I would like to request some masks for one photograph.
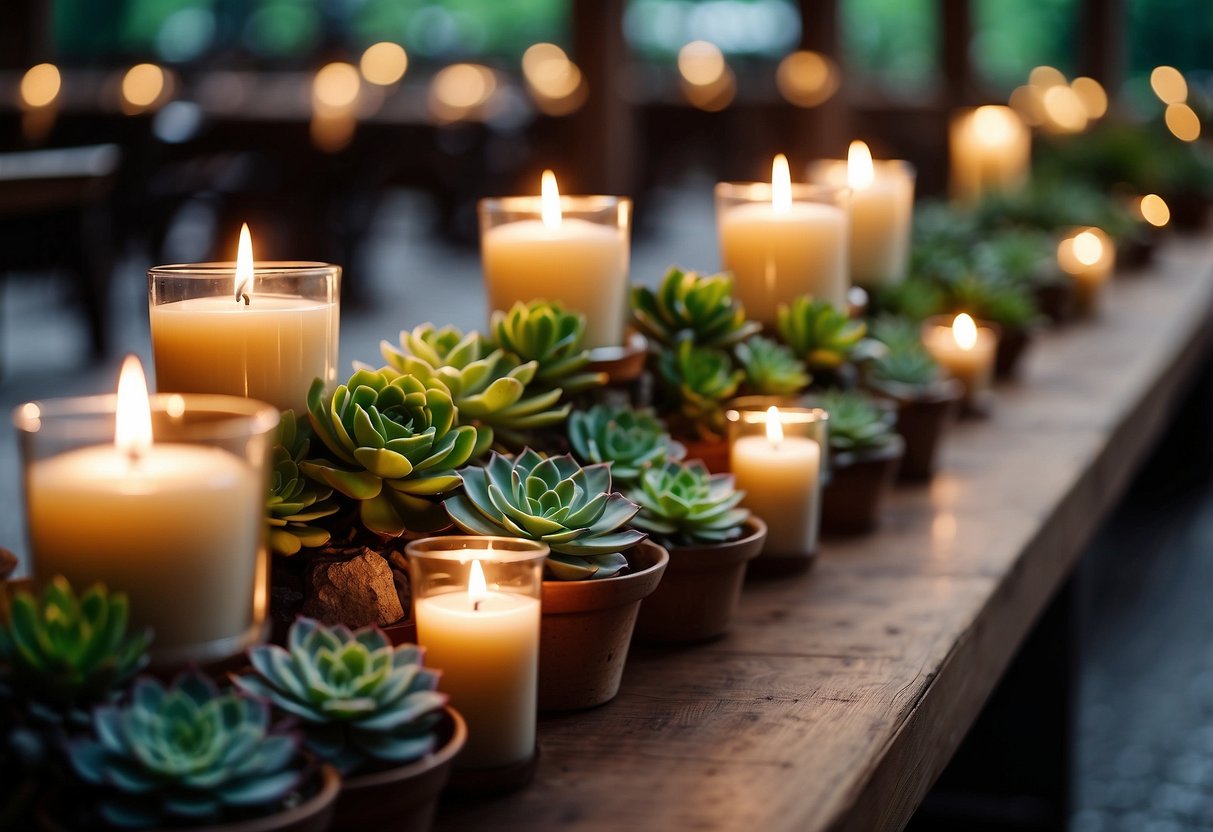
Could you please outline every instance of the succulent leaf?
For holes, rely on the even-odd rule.
[[[744,386],[751,394],[769,396],[794,396],[809,385],[811,379],[804,364],[789,347],[762,336],[755,336],[737,345],[734,350],[738,362],[745,374]]]
[[[558,304],[543,300],[536,300],[529,303],[516,302],[509,312],[498,310],[493,313],[490,327],[492,346],[506,351],[518,363],[534,362],[537,367],[530,389],[539,391],[559,388],[567,398],[606,383],[606,374],[585,370],[590,362],[590,352],[582,346],[586,324],[584,315],[566,310]]]
[[[671,266],[656,291],[643,287],[636,287],[632,290],[631,301],[633,317],[638,328],[658,345],[671,349],[680,341],[689,338],[694,344],[707,347],[726,348],[747,338],[759,331],[761,325],[746,320],[743,306],[733,297],[733,277],[726,273],[707,276]]]
[[[649,409],[642,410],[599,404],[586,411],[575,411],[570,415],[568,433],[574,455],[584,464],[611,463],[611,475],[614,481],[621,486],[635,481],[647,466],[660,464],[668,459],[681,459],[685,454],[685,448],[670,436],[663,422]]]
[[[735,539],[740,536],[743,525],[750,515],[749,510],[738,507],[745,493],[735,489],[732,474],[711,474],[700,460],[688,462],[667,462],[645,470],[638,482],[628,493],[629,498],[641,506],[633,525],[671,544],[720,543]]]
[[[863,451],[883,447],[893,439],[897,413],[890,408],[883,407],[862,391],[830,390],[821,395],[819,405],[829,413],[829,447],[831,452]]]
[[[267,539],[273,552],[285,556],[296,554],[303,548],[324,546],[331,539],[328,530],[311,524],[317,520],[333,515],[340,509],[332,499],[332,488],[304,475],[300,469],[300,464],[307,456],[310,449],[311,429],[307,422],[300,421],[291,409],[282,413],[278,431],[277,442],[273,450],[270,488],[267,500],[267,511],[270,527]]]
[[[781,305],[777,311],[779,336],[808,366],[810,370],[834,370],[855,359],[867,330],[864,321],[850,319],[844,310],[839,310],[827,301],[815,299],[807,295],[796,298],[791,305]]]
[[[671,398],[670,409],[677,413],[676,422],[679,436],[717,438],[724,433],[724,404],[735,395],[744,376],[743,370],[734,368],[729,354],[717,349],[696,346],[690,339],[679,342],[673,349],[665,349],[657,356],[657,370],[664,384],[665,394]]]

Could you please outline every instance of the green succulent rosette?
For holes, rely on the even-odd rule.
[[[300,423],[292,410],[283,411],[279,425],[277,443],[273,450],[270,488],[267,505],[269,527],[267,542],[272,552],[284,556],[294,555],[304,548],[323,547],[330,539],[330,531],[314,522],[337,513],[339,506],[331,498],[333,491],[305,476],[300,469],[300,463],[307,458],[310,448],[311,431],[307,422]]]
[[[518,363],[534,362],[538,367],[528,387],[531,391],[561,389],[565,399],[607,383],[607,374],[587,370],[591,355],[583,345],[586,320],[584,315],[566,310],[558,304],[543,300],[536,300],[529,303],[518,302],[507,312],[499,310],[493,312],[490,327],[493,347],[507,351]]]
[[[308,750],[331,763],[344,775],[376,765],[399,766],[429,754],[437,744],[435,730],[448,696],[436,691],[440,673],[422,666],[422,649],[410,643],[394,647],[382,631],[372,626],[353,631],[341,625],[329,627],[309,618],[298,618],[290,628],[286,648],[266,644],[249,650],[252,672],[233,677],[233,682],[246,693],[267,700],[300,721]]]
[[[581,467],[570,454],[545,458],[529,448],[512,458],[494,453],[485,467],[470,467],[460,470],[465,492],[448,499],[444,504],[453,522],[466,533],[478,535],[502,535],[546,542],[552,551],[544,565],[549,576],[557,580],[601,579],[616,575],[628,565],[623,551],[645,539],[645,533],[626,527],[639,508],[621,494],[612,492],[610,466],[604,463]]]
[[[689,462],[669,462],[649,468],[641,476],[636,486],[627,491],[629,497],[641,507],[633,521],[633,525],[664,541],[674,545],[714,544],[737,539],[751,512],[739,506],[745,492],[736,490],[731,474],[711,474],[700,460]]]
[[[733,295],[733,277],[726,273],[708,276],[671,266],[656,291],[643,287],[634,287],[631,294],[632,314],[638,329],[659,345],[672,348],[680,341],[688,338],[699,346],[725,348],[744,340],[760,330],[760,324],[746,320],[744,309]]]
[[[774,396],[793,396],[805,389],[812,380],[804,364],[790,348],[773,340],[760,336],[755,336],[734,347],[734,354],[745,375],[744,384],[747,391],[755,395]]]
[[[806,363],[810,370],[830,371],[862,357],[861,348],[868,328],[863,321],[851,319],[846,312],[835,307],[827,301],[814,299],[809,296],[800,296],[789,305],[780,304],[777,314],[777,327],[780,338]]]
[[[744,372],[734,367],[730,356],[721,350],[697,346],[689,340],[683,340],[672,349],[663,350],[657,357],[658,374],[664,385],[666,397],[672,397],[672,410],[676,411],[680,435],[709,439],[718,438],[724,434],[724,404],[735,396],[744,376]]]
[[[573,453],[582,464],[610,463],[612,479],[618,485],[623,486],[636,480],[647,467],[671,460],[681,459],[685,454],[685,447],[671,437],[664,423],[649,409],[636,410],[630,407],[599,404],[585,411],[574,411],[570,416],[568,432]]]
[[[820,396],[819,405],[829,413],[829,446],[831,453],[859,452],[883,447],[895,438],[896,413],[890,408],[882,407],[866,394],[856,390],[830,390]]]
[[[313,458],[298,464],[304,474],[359,502],[359,519],[368,530],[386,536],[400,536],[406,531],[423,532],[440,530],[448,525],[437,500],[459,487],[460,481],[454,470],[482,452],[484,437],[474,426],[458,424],[458,411],[446,386],[436,379],[359,369],[330,395],[324,393],[323,383],[318,379],[309,391],[308,402],[310,425],[333,459]]]

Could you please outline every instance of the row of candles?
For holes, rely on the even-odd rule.
[[[265,467],[280,409],[303,411],[313,379],[336,383],[340,268],[323,263],[254,263],[250,234],[243,228],[236,262],[159,267],[149,270],[149,313],[159,395],[149,396],[138,366],[125,366],[116,397],[25,404],[15,413],[25,458],[29,534],[37,577],[61,574],[82,585],[98,580],[129,594],[134,621],[155,627],[158,660],[168,663],[221,659],[264,637],[268,597],[268,559],[263,544]],[[723,183],[716,188],[721,258],[750,317],[772,326],[778,306],[806,293],[844,306],[850,285],[876,286],[901,279],[906,269],[914,186],[913,168],[901,161],[874,162],[863,143],[853,144],[848,160],[818,162],[810,168],[811,184],[793,184],[785,157],[776,157],[771,183]],[[533,745],[539,570],[545,551],[540,543],[435,537],[410,545],[416,561],[434,560],[440,566],[415,572],[415,612],[420,640],[446,674],[444,684],[477,732],[464,764],[503,765]],[[611,351],[625,343],[631,202],[614,196],[560,197],[554,176],[546,173],[539,197],[509,197],[482,201],[482,255],[490,309],[508,309],[514,302],[546,297],[587,315],[587,347]],[[772,408],[769,412],[729,414],[739,422],[731,449],[732,469],[751,509],[770,523],[769,549],[780,554],[815,550],[825,447],[819,411]],[[963,314],[950,326],[928,327],[923,342],[975,395],[988,380],[994,357],[995,333]],[[1013,184],[1008,157],[993,149],[974,169],[980,187]],[[1094,273],[1090,241],[1078,234],[1062,254],[1080,274]]]

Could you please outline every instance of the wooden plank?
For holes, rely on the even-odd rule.
[[[812,573],[781,581],[749,584],[732,634],[718,642],[694,649],[634,652],[618,700],[589,712],[544,717],[539,733],[543,753],[537,782],[522,792],[491,802],[448,806],[439,819],[439,829],[699,829],[894,830],[902,827],[958,746],[1026,634],[1073,567],[1082,549],[1167,424],[1211,346],[1213,241],[1171,243],[1151,276],[1117,280],[1101,319],[1046,335],[1034,349],[1022,380],[1000,389],[997,409],[989,420],[962,423],[945,449],[944,471],[928,486],[897,491],[879,534],[828,543]]]

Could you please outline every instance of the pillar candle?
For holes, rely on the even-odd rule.
[[[914,169],[900,159],[873,162],[866,143],[852,142],[847,160],[822,160],[810,166],[810,182],[851,189],[849,213],[849,263],[851,283],[869,289],[899,281],[904,277],[908,266],[909,244],[913,207]]]
[[[585,346],[589,349],[622,346],[628,313],[629,209],[627,201],[593,197],[565,197],[562,205],[554,177],[549,170],[544,175],[543,195],[539,199],[518,198],[482,201],[482,260],[490,311],[510,309],[516,302],[526,303],[540,298],[586,315]],[[619,205],[619,211],[601,210],[612,223],[594,222],[584,218],[564,216],[586,205]],[[496,217],[487,217],[505,203],[521,207],[517,213],[532,216],[494,224]]]
[[[960,381],[964,389],[964,403],[971,408],[990,387],[998,342],[997,333],[990,327],[977,325],[967,313],[961,313],[949,324],[934,319],[924,324],[923,339],[924,345],[933,358],[953,377]]]
[[[949,144],[952,196],[961,202],[977,202],[986,192],[1013,189],[1022,185],[1028,177],[1030,161],[1030,132],[1020,116],[1010,106],[986,105],[975,109],[962,111],[953,117],[950,127]]]
[[[773,182],[769,188],[761,183],[740,186],[723,183],[717,186],[717,219],[722,265],[734,275],[736,296],[744,306],[747,317],[774,329],[778,308],[805,294],[824,299],[839,308],[845,308],[848,283],[848,227],[845,209],[832,201],[837,191],[799,189],[799,198],[794,198],[786,160],[781,154],[773,167]],[[732,193],[748,190],[750,198],[733,198]],[[822,202],[809,198],[813,194]]]

